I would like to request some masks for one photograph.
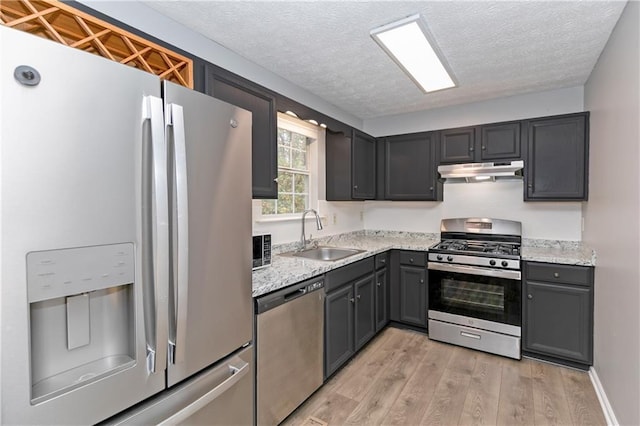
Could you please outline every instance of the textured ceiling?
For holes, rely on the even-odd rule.
[[[519,1],[515,2],[421,1],[209,1],[197,2],[170,1],[166,2],[145,2],[149,6],[346,111],[364,119],[452,105],[536,91],[580,85],[585,83],[625,5],[624,1]],[[440,49],[452,69],[459,87],[424,95],[368,35],[371,29],[415,13],[421,13]]]

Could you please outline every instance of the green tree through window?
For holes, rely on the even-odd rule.
[[[262,215],[302,213],[309,205],[309,155],[308,146],[313,140],[304,135],[279,127],[278,132],[278,200],[262,200]]]

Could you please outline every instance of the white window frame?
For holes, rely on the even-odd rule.
[[[278,118],[277,127],[286,129],[293,132],[301,134],[312,140],[307,147],[308,156],[309,190],[309,197],[308,208],[318,210],[319,205],[318,200],[319,164],[319,148],[321,140],[324,141],[324,130],[320,127],[297,118],[278,112]],[[256,223],[300,220],[302,213],[271,214],[267,215],[262,215],[262,200],[254,200],[254,216]]]

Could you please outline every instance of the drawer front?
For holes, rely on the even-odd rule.
[[[374,256],[370,257],[329,272],[325,276],[325,290],[327,293],[344,285],[364,275],[374,271]]]
[[[592,267],[543,263],[531,262],[526,262],[526,269],[525,276],[527,280],[564,283],[585,286],[591,286],[592,280]]]
[[[386,253],[377,254],[375,257],[375,265],[376,269],[380,269],[384,267],[389,263],[388,256],[388,252],[384,252]]]
[[[426,266],[426,253],[422,252],[412,251],[400,251],[400,262],[401,264],[417,266]]]

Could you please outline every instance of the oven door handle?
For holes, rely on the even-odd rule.
[[[428,262],[427,267],[428,270],[435,270],[447,272],[468,274],[471,275],[477,275],[500,278],[515,280],[521,280],[521,271],[505,270],[497,270],[481,268],[463,265],[454,265],[432,262]]]

